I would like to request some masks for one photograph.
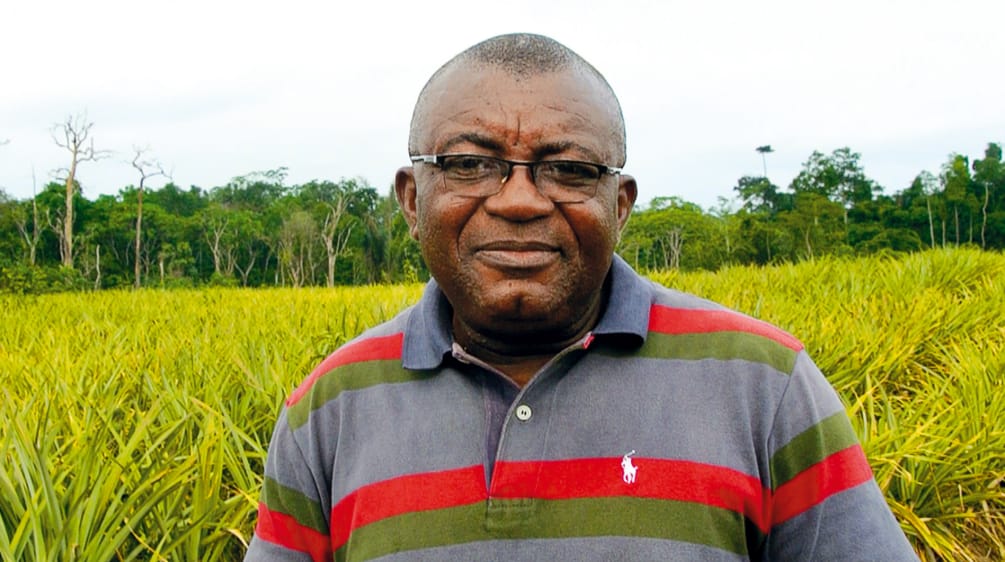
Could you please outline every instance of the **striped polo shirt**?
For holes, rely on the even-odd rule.
[[[616,255],[610,278],[610,296],[602,318],[591,333],[553,358],[523,389],[452,343],[450,306],[434,282],[429,283],[419,303],[340,348],[320,364],[286,401],[270,444],[256,530],[245,560],[808,560],[916,560],[884,500],[838,398],[796,338],[768,324],[645,280]]]

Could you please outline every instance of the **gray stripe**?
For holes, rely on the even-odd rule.
[[[687,310],[712,310],[735,311],[716,302],[712,301],[687,293],[667,288],[650,281],[651,290],[653,295],[653,303],[658,305]]]
[[[484,464],[484,410],[481,387],[478,383],[452,369],[446,369],[435,377],[415,382],[379,385],[356,391],[347,391],[313,412],[308,422],[296,430],[295,438],[304,445],[305,454],[318,457],[306,459],[310,466],[332,466],[330,495],[333,505],[353,490],[365,485],[408,474],[438,471]]]
[[[590,457],[620,457],[633,449],[639,457],[684,459],[732,468],[751,475],[767,474],[767,447],[771,419],[789,378],[762,364],[739,361],[674,361],[640,358],[619,358],[588,352],[569,373],[528,388],[516,402],[529,405],[534,413],[531,420],[522,424],[510,423],[511,439],[506,441],[505,457],[512,460],[567,459]],[[539,443],[546,446],[521,449],[512,444],[512,435],[521,443]],[[552,383],[558,385],[557,392],[551,392]]]
[[[323,466],[315,463],[309,463],[309,459],[303,461],[309,453],[296,443],[290,435],[291,431],[287,422],[285,408],[280,415],[271,438],[265,468],[265,475],[272,478],[281,485],[299,492],[312,499],[322,501],[327,497],[328,482],[317,475],[313,475],[302,469],[290,470],[288,464],[303,462],[305,466],[314,467]]]
[[[845,410],[836,393],[804,350],[797,355],[796,363],[780,408],[785,408],[785,416],[779,415],[769,443],[769,458],[779,449],[787,444],[790,440],[834,413]]]
[[[828,499],[823,503],[774,528],[766,544],[766,559],[779,560],[840,560],[893,562],[918,560],[874,481],[870,480]],[[807,530],[825,530],[827,536],[810,536]]]
[[[244,562],[273,562],[280,560],[287,562],[313,562],[309,554],[293,551],[263,540],[256,536],[253,536],[244,558]]]
[[[431,562],[477,561],[482,562],[539,562],[543,560],[563,561],[567,560],[608,562],[650,560],[675,561],[731,562],[746,561],[747,557],[706,546],[674,541],[644,538],[618,537],[518,540],[506,540],[471,543],[399,553],[375,559],[385,562],[421,560]]]

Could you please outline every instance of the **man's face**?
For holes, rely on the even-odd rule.
[[[446,190],[439,168],[425,163],[398,172],[395,186],[406,217],[431,272],[454,308],[455,318],[480,335],[499,341],[517,342],[537,338],[556,341],[582,334],[601,306],[603,284],[611,264],[613,251],[635,198],[635,182],[628,176],[603,175],[594,198],[578,203],[556,203],[539,193],[527,167],[515,166],[500,192],[486,198],[468,197]],[[549,159],[578,160],[610,165],[621,165],[616,108],[593,77],[573,70],[516,79],[502,70],[458,66],[441,76],[428,95],[425,111],[420,114],[417,147],[422,154],[469,153],[522,161]]]

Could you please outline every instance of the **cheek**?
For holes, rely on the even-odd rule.
[[[587,254],[600,254],[609,253],[616,243],[618,235],[618,219],[615,207],[599,200],[589,202],[594,204],[577,209],[570,209],[566,214],[566,218],[576,235],[581,251]]]
[[[425,253],[430,253],[440,255],[454,255],[457,242],[472,215],[477,209],[477,201],[469,199],[457,198],[452,198],[442,195],[431,194],[420,198],[417,202],[417,219],[416,228],[418,239]]]

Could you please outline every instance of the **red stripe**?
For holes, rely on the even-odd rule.
[[[402,476],[361,487],[344,498],[331,511],[331,544],[333,549],[341,548],[356,529],[384,519],[408,513],[449,508],[485,501],[489,496],[501,499],[529,498],[555,500],[602,497],[636,497],[696,503],[732,511],[743,516],[765,533],[772,527],[813,507],[831,496],[873,478],[859,444],[831,456],[796,476],[772,494],[762,486],[758,478],[730,468],[689,461],[633,457],[632,462],[638,469],[634,483],[623,482],[620,458],[599,458],[556,461],[496,462],[490,492],[486,495],[484,470],[480,465],[445,471]]]
[[[621,458],[604,458],[530,462],[498,462],[494,471],[491,492],[492,497],[505,498],[536,498],[556,500],[580,498],[626,496],[692,502],[730,510],[743,515],[765,532],[768,530],[767,493],[757,478],[729,468],[689,461],[652,459],[636,457],[631,460],[637,468],[637,479],[629,484],[622,480]]]
[[[855,444],[828,457],[800,473],[775,490],[774,497],[772,519],[773,526],[786,521],[825,501],[829,497],[863,483],[873,478],[871,469],[860,445]]]
[[[482,464],[453,470],[409,475],[375,483],[359,488],[344,498],[332,509],[331,518],[332,547],[336,550],[346,542],[353,531],[363,526],[386,518],[413,512],[441,509],[470,504],[486,500],[485,473]]]
[[[286,514],[269,510],[264,503],[259,503],[258,518],[255,531],[255,535],[261,539],[288,549],[309,554],[314,561],[330,561],[332,557],[332,552],[328,536],[308,527],[299,524],[295,518]]]
[[[380,360],[400,359],[403,339],[403,332],[386,336],[369,338],[341,347],[321,362],[289,397],[286,402],[287,407],[292,406],[305,396],[319,378],[336,368],[348,364],[367,361]]]
[[[792,335],[768,323],[729,310],[701,310],[673,308],[654,304],[650,310],[649,331],[675,335],[710,333],[728,331],[735,331],[753,334],[768,338],[797,352],[803,349],[802,343]]]

